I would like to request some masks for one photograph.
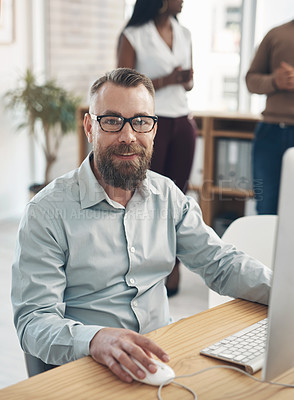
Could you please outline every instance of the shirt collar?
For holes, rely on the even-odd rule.
[[[80,191],[80,198],[81,208],[83,209],[91,207],[106,199],[106,194],[103,188],[99,183],[96,178],[91,168],[90,162],[92,157],[92,151],[82,163],[78,171],[78,180]]]
[[[160,194],[159,190],[156,188],[151,179],[149,171],[147,171],[146,177],[142,183],[141,187],[138,190],[143,198],[147,198],[152,193],[158,195]]]
[[[90,162],[92,157],[93,157],[93,153],[91,152],[82,163],[78,171],[78,179],[80,191],[80,201],[82,209],[89,208],[105,200],[109,202],[109,198],[104,189],[99,183],[96,178],[92,170]],[[135,191],[144,199],[149,197],[151,193],[156,194],[160,194],[150,178],[148,170],[146,177],[139,188]]]

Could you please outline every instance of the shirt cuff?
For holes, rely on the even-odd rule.
[[[74,354],[76,359],[82,358],[82,357],[90,355],[90,343],[96,333],[100,331],[100,329],[104,328],[103,326],[91,325],[77,325],[79,326],[75,326],[74,331],[75,329],[74,336]]]

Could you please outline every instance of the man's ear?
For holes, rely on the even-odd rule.
[[[89,143],[92,143],[93,139],[92,130],[92,120],[89,114],[90,113],[86,113],[84,117],[84,121],[83,123],[84,127],[84,131],[87,137]]]

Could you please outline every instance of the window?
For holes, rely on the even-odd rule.
[[[234,111],[238,110],[240,57],[242,10],[242,0],[208,0],[205,2],[198,2],[186,0],[184,4],[183,10],[179,18],[180,22],[191,31],[193,43],[193,54],[195,85],[193,90],[188,94],[189,106],[193,110]]]

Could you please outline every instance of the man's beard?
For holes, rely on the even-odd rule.
[[[143,146],[136,144],[127,145],[123,143],[115,146],[110,146],[104,150],[97,148],[94,151],[95,163],[102,178],[106,184],[126,190],[133,190],[137,188],[145,178],[147,169],[149,168],[152,156],[152,149],[148,150]],[[125,153],[134,153],[138,156],[134,161],[113,159],[113,155],[127,154]]]

